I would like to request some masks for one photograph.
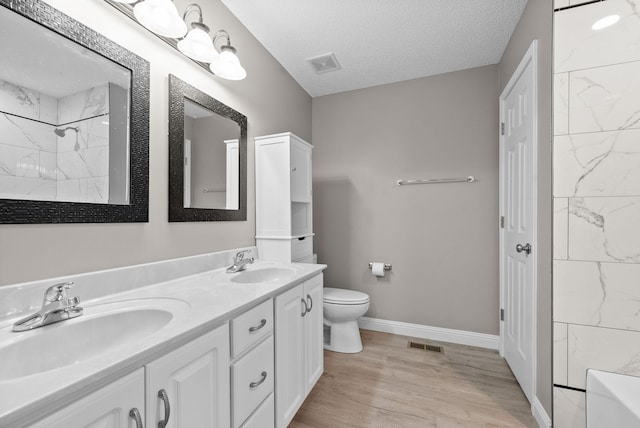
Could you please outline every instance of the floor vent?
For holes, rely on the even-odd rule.
[[[442,353],[444,353],[444,348],[441,346],[430,345],[425,343],[422,343],[410,341],[408,343],[408,348],[412,348],[417,349],[433,352]]]

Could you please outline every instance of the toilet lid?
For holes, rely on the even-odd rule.
[[[360,304],[369,302],[369,296],[365,293],[360,292],[352,290],[335,288],[325,287],[323,290],[323,301],[327,303],[342,304]]]

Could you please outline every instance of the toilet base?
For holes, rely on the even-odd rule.
[[[324,318],[324,324],[325,328],[324,335],[324,349],[335,352],[344,353],[358,353],[362,351],[363,347],[357,322],[354,320],[337,323],[333,323]]]

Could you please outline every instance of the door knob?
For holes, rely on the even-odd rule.
[[[531,252],[531,245],[528,243],[523,246],[524,245],[518,244],[516,246],[516,250],[519,254],[520,253],[524,251],[528,256]]]

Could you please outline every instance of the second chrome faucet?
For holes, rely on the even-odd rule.
[[[225,270],[228,273],[234,273],[242,271],[246,269],[247,265],[254,262],[254,258],[245,258],[245,255],[250,253],[252,250],[244,250],[238,252],[235,256],[233,260],[233,264]]]

